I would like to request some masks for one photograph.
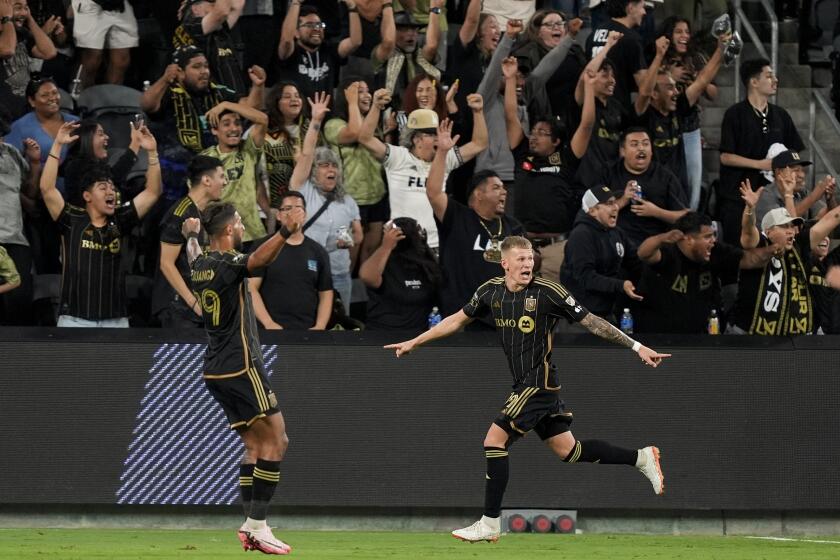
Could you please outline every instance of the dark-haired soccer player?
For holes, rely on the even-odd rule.
[[[161,222],[159,274],[155,277],[155,287],[152,302],[152,314],[158,317],[163,327],[172,328],[203,328],[201,306],[189,287],[190,272],[186,254],[182,232],[183,222],[189,218],[201,219],[201,213],[210,203],[220,200],[223,187],[227,184],[227,178],[221,161],[217,158],[201,155],[193,157],[188,167],[190,189],[187,195],[176,202],[169,210]],[[199,242],[202,247],[206,247],[210,244],[206,234],[203,230],[199,232]]]
[[[533,275],[534,258],[531,243],[523,237],[510,236],[501,243],[503,276],[491,279],[480,287],[463,309],[449,316],[436,326],[411,340],[385,346],[396,351],[397,358],[430,341],[453,334],[477,317],[491,315],[499,332],[514,380],[513,390],[500,413],[488,430],[484,443],[487,464],[484,515],[478,522],[451,533],[458,539],[471,542],[498,540],[500,533],[500,516],[502,500],[508,479],[508,448],[518,439],[532,430],[565,462],[599,462],[603,464],[635,465],[650,481],[656,494],[664,493],[664,481],[659,462],[659,450],[655,447],[632,450],[619,448],[601,440],[576,441],[569,429],[572,420],[557,392],[560,388],[558,371],[551,361],[552,334],[559,319],[565,317],[579,322],[594,334],[633,349],[645,364],[655,367],[670,354],[660,354],[629,337],[600,317],[590,313],[559,284]]]
[[[283,417],[278,407],[277,399],[266,377],[254,313],[246,279],[256,270],[270,264],[277,256],[289,237],[301,228],[305,214],[302,209],[292,209],[290,227],[285,225],[249,255],[240,253],[245,230],[240,216],[232,204],[216,202],[204,211],[204,226],[210,239],[209,251],[203,253],[198,240],[201,225],[198,219],[190,218],[184,221],[183,233],[186,239],[193,291],[201,304],[205,328],[209,339],[204,362],[204,380],[209,391],[224,409],[231,429],[237,430],[245,448],[240,471],[240,483],[243,503],[249,515],[237,534],[245,550],[256,549],[268,554],[288,554],[292,548],[275,537],[266,523],[267,510],[279,479],[279,466],[288,444]]]
[[[128,327],[124,276],[120,273],[121,255],[121,239],[154,205],[161,193],[161,174],[155,138],[145,126],[141,127],[140,147],[148,152],[148,166],[145,189],[129,202],[117,208],[117,193],[112,180],[110,168],[103,164],[93,164],[82,173],[81,182],[85,207],[81,208],[66,203],[56,186],[59,160],[64,146],[79,139],[73,132],[79,127],[79,123],[65,123],[58,131],[46,162],[40,181],[40,188],[43,199],[52,219],[59,223],[62,233],[62,250],[64,269],[62,280],[62,293],[58,326],[83,327]]]

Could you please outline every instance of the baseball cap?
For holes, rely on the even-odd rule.
[[[186,67],[192,59],[198,56],[206,56],[204,52],[194,45],[187,45],[177,48],[173,54],[173,63],[178,65],[181,69],[185,69]]]
[[[406,125],[409,129],[432,133],[436,133],[439,125],[439,117],[435,111],[428,109],[416,109],[410,113]]]
[[[599,186],[588,189],[584,194],[582,198],[582,209],[586,212],[598,204],[607,202],[611,197],[618,198],[623,194],[621,192],[612,190],[604,184]]]
[[[783,168],[793,166],[808,166],[813,165],[811,161],[801,159],[798,153],[790,150],[779,152],[772,160],[772,168],[775,169]]]
[[[779,207],[769,211],[762,219],[761,226],[762,231],[766,231],[775,226],[781,226],[793,222],[797,225],[801,225],[804,224],[804,220],[800,217],[795,217],[791,216],[787,209],[783,207]]]
[[[421,28],[425,26],[418,22],[413,18],[409,12],[405,11],[401,11],[394,14],[395,27],[410,27]]]

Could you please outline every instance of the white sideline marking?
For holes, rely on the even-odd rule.
[[[744,538],[750,539],[767,540],[773,541],[794,542],[812,543],[827,544],[836,544],[840,545],[840,541],[824,540],[802,539],[790,538],[778,537],[756,536],[748,536]]]

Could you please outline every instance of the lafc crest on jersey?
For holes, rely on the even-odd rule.
[[[524,306],[525,310],[529,312],[534,312],[536,309],[536,302],[537,302],[536,298],[532,297],[528,297],[525,299]]]

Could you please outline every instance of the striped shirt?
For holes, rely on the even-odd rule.
[[[481,285],[463,310],[466,315],[472,318],[487,317],[491,318],[499,333],[512,375],[514,388],[537,387],[549,390],[558,390],[560,386],[557,368],[551,361],[553,332],[559,319],[564,318],[578,322],[590,313],[560,284],[543,278],[534,278],[526,288],[517,292],[511,292],[506,288],[504,277],[496,277]]]
[[[65,205],[57,221],[62,235],[62,261],[63,265],[60,315],[67,315],[93,321],[126,317],[125,273],[121,270],[122,238],[140,221],[133,201],[118,208],[102,227],[94,227],[86,210],[69,204]]]

